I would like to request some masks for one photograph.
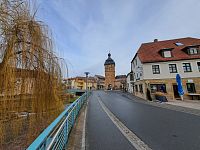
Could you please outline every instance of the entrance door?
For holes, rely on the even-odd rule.
[[[178,86],[177,85],[173,85],[174,97],[176,98],[180,98],[178,91]]]
[[[112,85],[110,83],[108,86],[108,90],[112,90]]]

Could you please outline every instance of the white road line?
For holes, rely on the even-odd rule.
[[[98,101],[100,104],[102,108],[105,112],[115,125],[121,132],[132,145],[138,150],[151,150],[151,148],[146,144],[139,138],[138,138],[136,134],[135,134],[129,129],[114,115],[103,103],[99,98],[100,97],[97,97]]]

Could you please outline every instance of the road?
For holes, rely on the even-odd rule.
[[[144,143],[148,146],[149,149],[158,150],[200,150],[200,116],[194,115],[187,113],[172,110],[160,107],[153,106],[146,103],[142,103],[135,100],[132,100],[122,95],[122,93],[109,91],[108,92],[100,91],[94,91],[92,95],[90,96],[87,114],[86,127],[86,150],[126,150],[139,149],[134,146],[111,119],[108,114],[103,107],[103,105],[125,126]]]

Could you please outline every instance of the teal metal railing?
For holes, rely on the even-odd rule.
[[[28,150],[50,150],[48,149],[55,150],[61,150],[65,148],[67,143],[70,132],[75,122],[75,120],[82,106],[86,100],[89,95],[89,92],[88,95],[85,93],[70,105],[45,129],[35,140],[27,149]]]

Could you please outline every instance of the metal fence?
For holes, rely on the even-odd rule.
[[[28,150],[50,150],[48,149],[55,150],[60,150],[65,148],[67,143],[70,132],[75,122],[75,120],[82,106],[86,100],[88,95],[85,93],[75,101],[52,122],[36,139],[27,149]]]

